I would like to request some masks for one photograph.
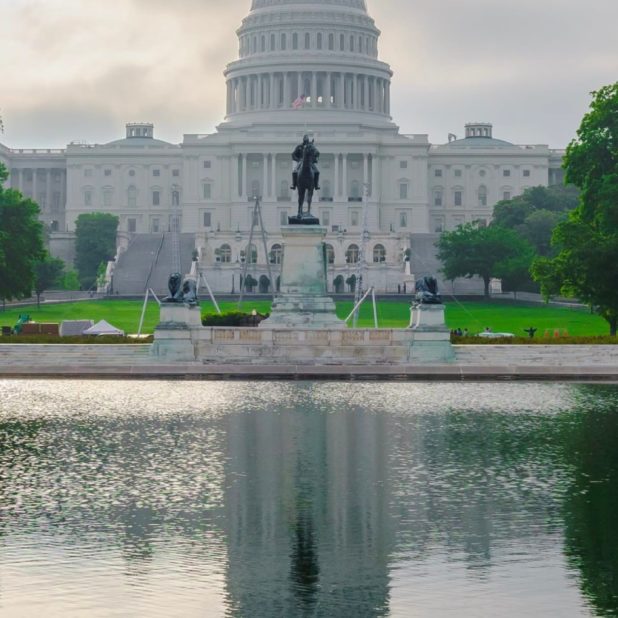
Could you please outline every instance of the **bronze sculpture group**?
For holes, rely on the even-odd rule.
[[[320,190],[319,182],[320,172],[317,166],[319,160],[320,154],[315,145],[314,140],[310,140],[308,135],[303,136],[303,143],[298,145],[292,153],[292,158],[295,163],[292,176],[293,176],[292,190],[298,190],[298,212],[297,216],[289,218],[289,223],[297,225],[319,225],[319,220],[311,214],[311,209],[314,191]],[[303,208],[306,200],[307,208],[306,213]]]

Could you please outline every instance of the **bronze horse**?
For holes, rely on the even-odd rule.
[[[313,163],[315,159],[315,148],[313,143],[308,143],[303,148],[303,155],[298,174],[298,219],[311,217],[311,207],[314,193],[316,186],[315,182],[316,180],[313,168]],[[307,203],[307,212],[303,214],[303,207],[306,199]]]

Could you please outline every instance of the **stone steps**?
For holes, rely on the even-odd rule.
[[[618,346],[609,345],[605,346],[551,345],[546,346],[540,345],[463,345],[454,347],[457,363],[464,365],[500,366],[511,365],[531,366],[536,365],[569,366],[600,365],[605,366],[609,364],[618,366]]]
[[[0,366],[28,365],[35,366],[56,366],[76,363],[85,365],[142,364],[149,364],[153,362],[150,354],[151,344],[104,345],[20,344],[0,344]]]

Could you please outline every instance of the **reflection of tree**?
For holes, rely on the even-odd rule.
[[[574,468],[574,483],[565,504],[565,519],[566,551],[571,564],[579,570],[581,590],[600,616],[618,616],[618,402],[618,388],[594,386],[594,390],[581,386],[581,411],[568,429],[568,442],[565,449],[565,455]]]

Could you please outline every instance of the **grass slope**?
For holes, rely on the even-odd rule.
[[[525,335],[523,330],[532,326],[538,329],[537,336],[542,336],[548,330],[551,334],[558,329],[574,336],[607,335],[609,328],[603,319],[584,310],[531,304],[498,302],[483,302],[447,303],[446,320],[450,329],[467,328],[470,333],[478,333],[488,327],[497,332],[510,332],[520,336]],[[96,321],[104,319],[129,333],[137,332],[142,305],[141,301],[110,300],[106,301],[85,301],[62,304],[42,305],[40,311],[34,306],[0,312],[0,325],[14,326],[20,314],[27,313],[37,322],[60,322],[64,320],[89,319]],[[383,301],[378,304],[378,318],[380,328],[405,328],[409,322],[409,303],[400,301]],[[159,313],[156,303],[150,302],[147,309],[143,332],[152,333],[157,322]],[[359,326],[373,327],[373,310],[370,302],[366,302],[361,309]],[[244,304],[243,310],[250,312],[254,309],[261,313],[270,311],[270,302],[248,300]],[[347,301],[337,302],[337,315],[343,319],[351,312],[354,303]],[[222,302],[221,307],[222,311],[234,310],[238,305],[234,302]],[[210,302],[202,302],[203,313],[215,311]]]

